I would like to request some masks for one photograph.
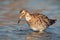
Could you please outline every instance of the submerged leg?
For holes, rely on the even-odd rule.
[[[39,30],[35,30],[34,32],[39,32]]]

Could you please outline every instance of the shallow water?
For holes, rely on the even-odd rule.
[[[0,40],[60,40],[60,1],[58,0],[0,0]],[[28,10],[32,13],[34,12],[38,12],[44,14],[50,18],[52,18],[57,19],[56,23],[48,28],[49,29],[45,30],[46,32],[41,34],[33,32],[34,31],[30,29],[25,20],[26,19],[22,19],[21,23],[19,24],[17,24],[18,18],[18,16],[17,18],[19,11],[23,8],[24,8]]]

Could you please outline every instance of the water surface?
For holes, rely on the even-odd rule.
[[[60,1],[58,0],[1,0],[0,3],[0,40],[60,40]],[[19,24],[17,24],[19,11],[22,9],[24,8],[28,10],[29,10],[30,13],[34,12],[38,12],[44,14],[50,18],[52,18],[57,19],[56,23],[48,28],[45,33],[40,34],[38,33],[33,32],[29,27],[26,22],[25,19],[22,19],[21,23]]]

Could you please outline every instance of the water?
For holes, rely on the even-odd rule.
[[[0,40],[60,40],[60,1],[58,0],[1,0],[0,3]],[[24,8],[30,11],[31,12],[38,12],[44,14],[50,18],[56,18],[57,20],[55,24],[51,26],[46,30],[45,29],[46,32],[41,34],[33,32],[29,27],[26,22],[25,19],[22,19],[21,23],[19,24],[17,24],[18,18],[18,16],[17,18],[19,11],[23,8]]]

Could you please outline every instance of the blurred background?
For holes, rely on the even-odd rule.
[[[60,0],[0,0],[0,40],[60,40]],[[36,12],[41,13],[49,17],[50,18],[58,19],[57,20],[57,22],[53,25],[49,27],[46,31],[50,33],[40,34],[38,34],[31,31],[25,20],[26,19],[22,19],[21,23],[19,24],[17,24],[19,11],[22,9],[26,9],[31,13],[35,12],[34,13]]]

